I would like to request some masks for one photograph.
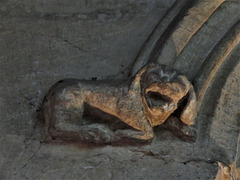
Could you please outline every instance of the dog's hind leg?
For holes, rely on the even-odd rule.
[[[84,108],[84,100],[81,94],[81,88],[73,86],[64,86],[64,82],[59,84],[55,84],[50,90],[44,101],[44,114],[46,125],[45,132],[46,130],[46,136],[45,141],[54,141],[52,140],[61,141],[78,141],[97,144],[108,143],[115,141],[115,136],[112,131],[108,127],[107,125],[103,124],[89,124],[89,122],[83,118]]]

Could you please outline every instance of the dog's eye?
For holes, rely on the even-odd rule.
[[[158,107],[168,104],[172,102],[172,99],[167,96],[154,92],[149,91],[147,94],[148,102],[149,102],[149,106],[153,106]]]

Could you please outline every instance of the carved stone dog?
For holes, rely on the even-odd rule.
[[[93,81],[70,79],[66,79],[58,82],[50,89],[44,100],[43,106],[44,108],[44,115],[46,126],[45,130],[47,137],[65,139],[78,139],[85,140],[97,143],[101,142],[108,143],[123,137],[128,137],[143,140],[148,140],[154,137],[153,127],[162,124],[168,119],[171,114],[178,112],[180,120],[187,125],[192,125],[194,122],[196,103],[196,98],[193,87],[186,77],[182,75],[175,70],[164,65],[160,65],[150,64],[139,71],[130,85],[113,85],[99,81]],[[86,125],[80,124],[84,110],[86,104],[112,115],[116,117],[134,129],[117,130],[113,132],[106,126],[98,124]],[[185,107],[181,107],[181,102],[185,100]]]

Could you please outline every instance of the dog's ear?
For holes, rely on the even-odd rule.
[[[197,104],[196,95],[194,89],[192,85],[191,84],[188,92],[188,97],[187,102],[181,113],[180,118],[182,122],[188,125],[193,125],[195,123],[194,118],[195,120],[196,112]]]
[[[130,92],[134,91],[141,92],[141,81],[140,83],[143,74],[144,74],[148,67],[149,66],[146,66],[144,67],[136,74],[134,79],[131,84],[129,90],[130,88]]]

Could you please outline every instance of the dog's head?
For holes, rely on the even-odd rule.
[[[194,120],[196,112],[196,96],[192,85],[185,76],[181,74],[177,71],[165,65],[160,65],[150,64],[143,70],[140,82],[144,106],[147,116],[152,126],[156,126],[161,124],[173,113],[177,114],[182,122],[188,125],[194,124]]]

